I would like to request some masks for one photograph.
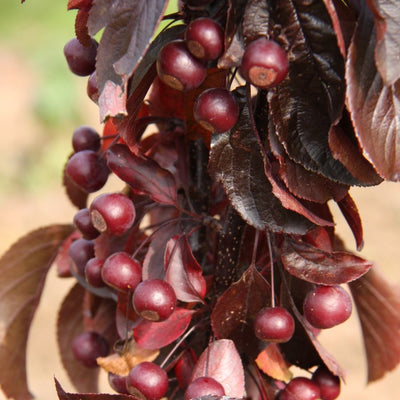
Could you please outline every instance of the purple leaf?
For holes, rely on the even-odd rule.
[[[0,361],[2,366],[0,374],[0,384],[5,395],[16,400],[27,400],[32,398],[27,382],[26,365],[26,354],[27,342],[31,323],[40,299],[47,274],[64,240],[72,233],[73,229],[72,225],[53,225],[30,232],[20,239],[0,258],[0,273],[1,277],[0,292],[0,318],[1,322],[0,337]]]
[[[267,229],[280,232],[303,234],[311,227],[311,223],[303,217],[292,211],[284,208],[272,192],[272,187],[264,172],[264,165],[258,143],[254,134],[247,105],[243,108],[238,123],[232,131],[212,136],[210,159],[210,171],[216,180],[221,182],[232,205],[246,222],[257,229],[263,230]]]
[[[156,202],[167,205],[177,205],[177,188],[175,180],[172,174],[167,170],[159,166],[159,164],[152,159],[134,154],[124,144],[113,144],[106,152],[107,163],[109,167],[118,177],[131,186],[134,193],[138,194],[147,195]]]
[[[103,120],[107,117],[127,114],[125,103],[127,95],[127,84],[149,45],[152,37],[161,19],[168,1],[164,0],[118,0],[112,1],[101,0],[95,2],[90,12],[88,24],[90,34],[93,35],[105,25],[104,31],[98,47],[96,67],[100,95],[99,102],[101,118]]]
[[[284,268],[292,275],[308,282],[323,285],[333,285],[346,283],[356,280],[366,273],[372,267],[372,263],[348,252],[328,252],[317,248],[300,241],[293,240],[286,238],[283,242],[281,248],[281,258]]]
[[[270,286],[257,270],[254,266],[250,266],[238,281],[234,283],[220,296],[215,305],[211,315],[211,322],[214,335],[217,339],[228,338],[234,341],[240,352],[244,352],[250,357],[253,352],[254,359],[259,352],[258,341],[254,335],[253,322],[254,317],[261,308],[270,305],[270,299],[268,295],[270,291]]]
[[[206,282],[203,276],[201,267],[193,255],[189,242],[186,236],[175,236],[168,241],[165,251],[165,266],[166,268],[165,279],[173,288],[178,300],[185,302],[203,302],[206,291]]]
[[[180,233],[182,229],[177,222],[165,225],[154,233],[143,263],[142,276],[143,280],[150,279],[164,279],[165,273],[164,263],[164,259],[165,249],[169,240],[176,235]]]
[[[360,251],[362,250],[364,242],[363,237],[363,231],[362,222],[356,205],[349,192],[344,198],[337,202],[338,205],[342,213],[350,227],[353,233],[356,242],[357,250]]]
[[[55,377],[55,384],[58,397],[59,400],[131,400],[135,399],[130,395],[124,394],[119,394],[97,393],[85,393],[87,394],[79,393],[69,393],[65,391]]]
[[[400,154],[397,150],[400,136],[400,122],[398,114],[398,107],[400,92],[400,79],[390,85],[385,85],[375,65],[374,58],[374,52],[376,40],[373,17],[365,4],[361,3],[362,8],[357,27],[349,50],[346,68],[348,106],[358,139],[363,150],[364,155],[372,164],[380,175],[386,179],[394,181],[400,180]]]
[[[191,321],[194,312],[195,311],[177,307],[172,314],[167,320],[159,322],[154,322],[146,320],[142,320],[134,329],[133,334],[136,341],[139,346],[144,349],[158,349],[164,347],[178,339],[187,329]]]
[[[400,71],[398,67],[398,55],[400,51],[400,36],[398,32],[398,22],[400,18],[400,8],[398,2],[391,0],[367,0],[368,5],[374,15],[377,38],[375,49],[375,62],[385,85],[393,85],[400,77]]]
[[[330,152],[328,142],[328,134],[330,129],[341,117],[344,101],[345,88],[344,73],[344,61],[339,49],[335,32],[328,12],[323,2],[312,2],[301,0],[292,0],[284,2],[278,2],[273,17],[279,25],[291,27],[284,31],[290,63],[288,77],[279,85],[268,93],[268,98],[275,127],[280,141],[291,159],[308,169],[321,174],[333,180],[347,184],[356,184],[357,180],[347,171],[341,163],[333,158]]]
[[[233,341],[226,339],[219,340],[216,340],[210,343],[200,356],[194,368],[192,376],[192,381],[198,377],[207,376],[213,378],[219,382],[224,388],[226,396],[242,399],[245,395],[244,376],[244,371],[241,359]]]
[[[394,369],[400,363],[400,290],[398,286],[394,286],[390,284],[376,271],[376,266],[370,272],[358,280],[350,284],[351,292],[356,306],[362,329],[367,359],[368,369],[368,382],[376,381],[384,376],[388,372]]]

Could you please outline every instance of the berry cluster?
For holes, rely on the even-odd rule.
[[[167,396],[188,400],[208,395],[236,397],[231,385],[214,370],[220,361],[208,358],[210,338],[232,341],[240,353],[245,354],[241,366],[261,393],[271,389],[277,400],[335,400],[340,394],[340,377],[332,373],[331,365],[320,357],[310,379],[298,376],[287,382],[276,382],[262,364],[254,375],[255,358],[274,344],[283,360],[296,365],[297,359],[286,353],[285,345],[302,341],[310,347],[321,329],[331,328],[347,320],[352,312],[352,299],[340,284],[302,275],[291,279],[284,262],[285,242],[298,243],[317,252],[333,251],[333,238],[317,237],[323,228],[316,228],[311,235],[286,235],[283,227],[269,231],[256,228],[244,222],[230,204],[229,190],[208,174],[209,144],[190,137],[191,117],[217,141],[227,132],[233,148],[243,148],[250,154],[253,142],[239,141],[244,119],[251,113],[258,97],[249,98],[244,107],[243,93],[251,93],[250,86],[261,98],[287,80],[290,67],[286,50],[270,35],[256,35],[243,41],[243,51],[234,68],[222,72],[224,79],[221,85],[208,84],[208,78],[215,70],[222,71],[217,61],[225,54],[228,41],[223,13],[210,13],[212,1],[187,1],[183,2],[182,12],[187,22],[183,35],[162,45],[156,60],[157,76],[149,87],[148,99],[138,104],[126,122],[111,118],[105,124],[103,137],[88,126],[80,126],[73,134],[72,145],[74,152],[65,167],[66,186],[72,201],[80,207],[73,220],[78,236],[69,246],[68,252],[70,272],[90,294],[115,301],[115,316],[119,347],[114,347],[113,356],[125,361],[124,368],[101,363],[108,373],[110,386],[117,392],[145,400],[157,400]],[[97,43],[85,48],[74,38],[65,47],[64,52],[71,71],[81,76],[89,75],[87,95],[96,103],[99,97],[95,65]],[[96,367],[108,355],[111,344],[104,335],[96,331],[86,331],[72,342],[72,351],[77,360],[87,367]],[[120,192],[96,194],[87,205],[88,195],[97,192],[104,187],[111,172],[123,181]],[[279,153],[272,139],[265,146],[264,161],[274,172],[273,156]],[[132,363],[127,362],[139,349],[154,351]],[[150,134],[142,135],[141,124],[150,126]],[[107,141],[110,123],[113,127],[112,142]],[[238,89],[231,88],[235,77],[242,86]],[[246,127],[259,124],[257,115]],[[259,143],[268,142],[270,138],[259,136]],[[233,164],[233,168],[241,172],[242,165]],[[261,129],[267,130],[269,122],[264,121]],[[251,384],[242,387],[242,396]],[[221,152],[219,161],[228,156]],[[75,201],[76,189],[80,202]]]

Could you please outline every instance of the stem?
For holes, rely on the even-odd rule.
[[[163,361],[160,365],[161,368],[164,368],[165,365],[169,360],[177,349],[188,336],[198,327],[200,323],[194,325],[188,330],[186,332],[179,340],[171,350]]]
[[[253,247],[251,262],[251,266],[252,265],[256,266],[255,265],[257,250],[259,239],[259,230],[256,230]]]
[[[271,307],[275,308],[275,300],[274,283],[275,279],[274,274],[274,266],[272,248],[270,233],[268,230],[267,235],[267,239],[269,252],[270,258],[270,275],[271,295]]]

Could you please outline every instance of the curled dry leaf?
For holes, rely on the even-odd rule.
[[[101,357],[97,359],[97,361],[100,367],[107,372],[110,372],[119,375],[126,376],[133,367],[142,362],[147,361],[152,362],[157,358],[159,354],[159,350],[155,349],[144,349],[139,346],[134,340],[129,340],[127,346],[124,347],[121,353],[115,353],[110,355],[106,357]]]
[[[260,370],[272,378],[278,380],[287,382],[291,379],[293,375],[289,369],[289,364],[285,360],[280,350],[278,345],[274,343],[269,343],[267,347],[259,353],[255,361]]]

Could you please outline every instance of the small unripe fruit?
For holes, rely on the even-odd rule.
[[[319,329],[328,329],[344,322],[350,317],[352,310],[352,302],[348,293],[341,286],[320,286],[308,293],[304,301],[303,307],[304,315],[308,322],[313,326]]]
[[[180,40],[176,40],[168,43],[161,49],[157,62],[157,67],[158,75],[162,81],[173,88],[183,91],[187,91],[199,87],[206,77],[207,71],[205,64],[192,55],[187,48],[184,41]]]
[[[279,307],[265,307],[258,312],[254,320],[254,325],[255,335],[260,339],[264,341],[270,342],[283,343],[289,341],[293,335],[295,327],[295,323],[292,316],[285,308]]]
[[[74,215],[73,222],[75,226],[81,233],[84,239],[90,240],[94,239],[99,236],[100,232],[93,226],[90,216],[90,213],[88,208],[81,209]]]
[[[264,36],[253,41],[247,45],[242,59],[239,71],[245,80],[257,87],[265,89],[278,85],[287,75],[289,68],[289,63],[285,51],[275,42],[271,40],[267,40]]]
[[[212,132],[219,133],[229,131],[236,123],[238,119],[239,111],[238,105],[235,98],[231,92],[223,88],[211,88],[202,92],[197,99],[194,108],[194,117],[204,128]]]
[[[95,257],[88,260],[88,261],[85,267],[85,277],[87,282],[93,287],[94,287],[98,288],[106,286],[101,276],[101,274],[102,268],[104,264],[104,260]]]
[[[68,252],[70,270],[73,274],[84,277],[85,273],[85,268],[87,263],[90,259],[94,257],[94,243],[93,241],[80,238],[71,243]]]

